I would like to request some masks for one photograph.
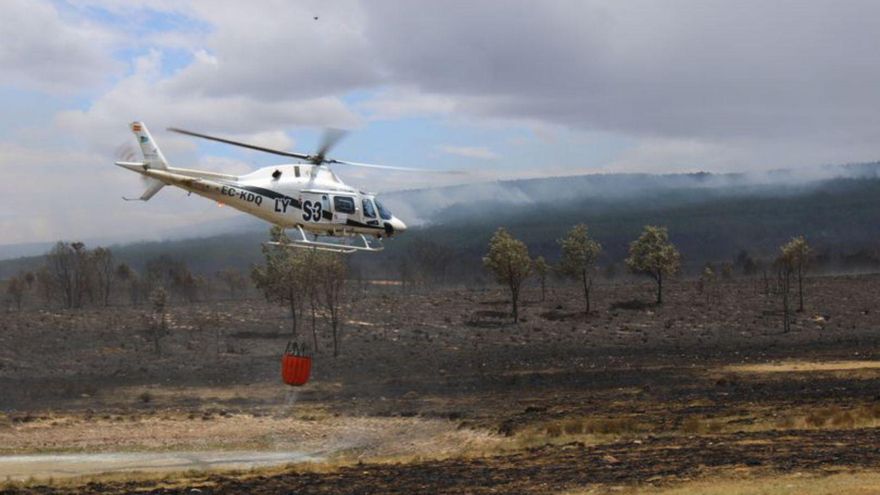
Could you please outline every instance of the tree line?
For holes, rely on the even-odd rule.
[[[331,253],[263,245],[264,264],[253,266],[249,277],[232,268],[220,270],[210,277],[194,274],[186,264],[165,254],[147,260],[139,272],[124,262],[118,262],[108,247],[90,249],[80,242],[58,242],[35,270],[21,272],[6,281],[7,305],[20,310],[28,298],[47,307],[77,308],[127,303],[136,306],[147,304],[164,308],[172,299],[191,303],[204,299],[207,293],[220,287],[227,297],[236,298],[246,294],[252,283],[268,301],[285,305],[290,310],[293,336],[297,338],[306,316],[311,327],[312,345],[318,346],[317,320],[327,320],[334,344],[334,353],[338,353],[340,314],[347,279],[351,273],[348,258]],[[603,246],[591,236],[586,225],[578,224],[557,241],[560,257],[556,264],[548,263],[542,255],[532,260],[526,245],[501,227],[490,238],[488,251],[482,260],[487,272],[510,291],[513,321],[519,320],[519,300],[523,284],[530,279],[537,279],[543,300],[549,275],[555,275],[575,281],[583,292],[584,312],[590,314],[592,293]],[[782,246],[773,259],[756,259],[742,250],[733,262],[704,265],[697,282],[699,291],[710,300],[717,292],[719,282],[732,277],[735,269],[749,276],[760,275],[765,294],[780,296],[787,332],[792,312],[804,310],[804,278],[808,269],[823,261],[823,253],[816,254],[800,235]],[[665,281],[679,273],[682,265],[680,252],[671,241],[666,227],[649,225],[630,243],[625,265],[631,273],[650,277],[656,283],[655,304],[662,304]],[[449,266],[456,262],[452,251],[428,240],[417,242],[412,254],[399,261],[403,291],[409,283],[443,284]],[[285,242],[284,230],[274,227],[269,234],[276,241]],[[603,270],[606,277],[616,276],[613,264]]]
[[[585,315],[591,314],[591,296],[594,278],[598,271],[597,262],[602,252],[602,245],[590,236],[587,225],[579,224],[571,228],[563,238],[557,241],[560,249],[560,261],[554,266],[548,263],[542,255],[532,260],[525,243],[515,238],[504,228],[499,228],[489,241],[488,252],[483,258],[483,264],[499,284],[509,291],[513,321],[519,321],[519,298],[524,283],[531,277],[537,278],[541,291],[541,299],[544,300],[548,275],[554,272],[561,276],[576,281],[583,293]],[[751,275],[762,271],[766,294],[780,295],[785,332],[790,329],[792,309],[792,295],[796,284],[798,311],[804,311],[804,278],[813,258],[813,252],[803,236],[796,236],[780,247],[777,256],[769,263],[753,259],[744,250],[736,259],[744,274]],[[671,241],[666,227],[646,225],[638,238],[629,243],[628,257],[623,261],[631,273],[650,277],[656,284],[655,304],[663,304],[664,281],[680,272],[681,266],[681,254]],[[698,281],[699,291],[710,297],[718,278],[716,268],[708,262]],[[732,278],[733,264],[724,264],[720,270],[725,278]]]
[[[118,261],[109,247],[88,248],[83,242],[68,242],[60,241],[44,256],[41,264],[34,270],[21,271],[7,280],[5,288],[8,304],[20,311],[27,301],[36,306],[75,309],[87,307],[104,307],[114,304],[127,304],[139,306],[150,302],[153,293],[160,287],[167,292],[167,297],[186,302],[193,302],[203,299],[208,293],[219,289],[229,297],[238,297],[247,291],[249,284],[247,277],[237,270],[228,268],[217,272],[212,278],[194,274],[185,263],[165,254],[147,260],[140,272],[124,262]]]

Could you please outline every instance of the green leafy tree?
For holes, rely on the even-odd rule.
[[[587,226],[583,224],[575,225],[567,234],[566,237],[558,241],[562,250],[562,258],[560,262],[560,271],[568,277],[578,280],[582,285],[584,293],[585,307],[585,313],[589,314],[591,309],[590,298],[596,262],[602,251],[602,246],[590,237]]]
[[[546,282],[548,273],[550,269],[549,264],[545,260],[543,256],[539,256],[534,260],[534,264],[533,268],[535,273],[539,280],[541,291],[541,302],[545,301],[546,291]]]
[[[653,278],[657,284],[657,304],[662,304],[662,291],[664,277],[677,273],[680,268],[680,254],[675,246],[669,241],[667,228],[649,225],[645,227],[639,238],[630,244],[629,253],[626,263],[632,272],[648,275]]]
[[[798,311],[803,312],[804,308],[803,279],[811,258],[812,251],[803,236],[799,236],[793,238],[787,243],[781,247],[781,260],[797,279],[799,303]]]
[[[503,228],[499,228],[492,237],[489,244],[489,251],[483,259],[484,266],[494,275],[498,283],[507,286],[511,294],[512,311],[514,323],[518,321],[518,303],[521,286],[531,273],[532,265],[527,246],[521,241],[514,238]]]

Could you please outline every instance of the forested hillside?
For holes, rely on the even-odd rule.
[[[760,180],[741,175],[611,175],[525,180],[385,194],[386,201],[414,226],[403,236],[386,241],[384,253],[351,255],[354,272],[368,278],[395,278],[405,273],[450,281],[478,281],[484,276],[480,264],[490,235],[501,225],[526,242],[533,255],[542,255],[552,262],[558,257],[557,239],[574,224],[587,223],[593,236],[605,246],[600,265],[620,265],[628,245],[645,224],[665,225],[682,253],[686,271],[692,271],[707,261],[731,260],[745,249],[754,258],[773,257],[779,245],[795,235],[805,235],[828,269],[872,269],[880,264],[875,252],[880,234],[880,182],[875,164],[835,168],[837,177],[811,179],[784,171],[766,175]],[[252,230],[202,238],[161,242],[149,242],[110,247],[117,259],[139,270],[147,260],[164,254],[186,263],[194,273],[209,274],[230,266],[244,271],[261,259],[260,245],[268,236],[268,225],[265,230]],[[0,279],[40,264],[39,256],[0,261]]]

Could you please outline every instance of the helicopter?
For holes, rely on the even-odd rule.
[[[172,132],[296,159],[304,163],[284,164],[260,168],[241,176],[170,166],[143,122],[131,122],[130,127],[141,149],[143,162],[117,161],[116,165],[142,175],[147,180],[147,188],[139,198],[122,198],[128,201],[148,201],[166,185],[174,186],[229,206],[286,229],[294,229],[300,236],[284,242],[271,241],[266,244],[288,247],[309,248],[348,254],[358,251],[377,252],[383,249],[382,240],[405,233],[407,225],[390,212],[375,195],[346,185],[331,169],[329,165],[343,165],[423,173],[427,170],[363,163],[327,158],[326,153],[345,135],[343,130],[327,130],[316,154],[305,154],[278,150],[176,128],[167,128]],[[318,236],[342,238],[341,242],[318,240]]]

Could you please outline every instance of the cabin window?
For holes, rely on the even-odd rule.
[[[354,214],[356,210],[355,209],[355,204],[354,199],[350,197],[340,196],[334,196],[334,208],[337,213],[350,214]]]
[[[294,167],[295,177],[300,177],[300,168],[299,166],[296,166]]]
[[[372,202],[370,199],[364,199],[362,203],[363,207],[364,216],[370,218],[376,218],[376,212]]]

